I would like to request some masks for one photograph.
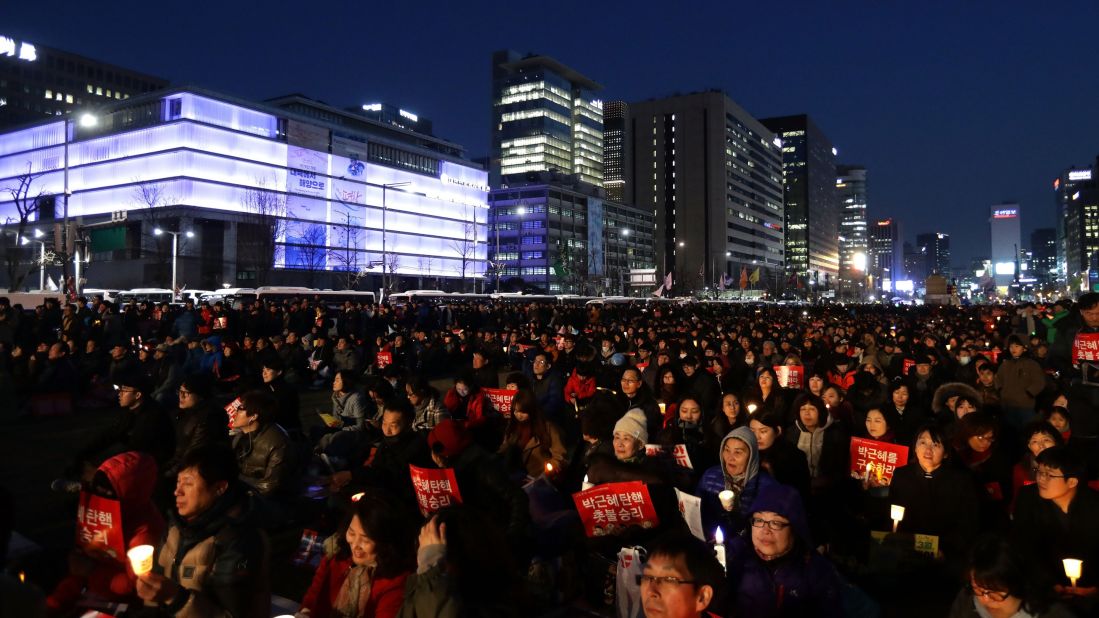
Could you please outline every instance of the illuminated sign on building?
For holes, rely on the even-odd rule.
[[[406,111],[402,109],[399,112],[400,116],[412,121],[413,122],[418,122],[418,115]]]
[[[365,104],[361,107],[365,111],[374,111],[374,112],[382,110],[382,103],[374,103],[372,104]]]
[[[5,36],[0,36],[0,56],[16,57],[21,60],[33,62],[37,60],[36,48],[33,44],[26,42],[19,42],[12,38]]]
[[[994,210],[992,215],[994,219],[1004,219],[1015,218],[1019,215],[1017,209],[1012,208],[1010,209],[998,209]]]
[[[1069,172],[1068,177],[1069,181],[1092,180],[1092,170],[1076,170]]]

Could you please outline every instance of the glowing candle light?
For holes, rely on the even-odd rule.
[[[893,521],[893,532],[896,533],[898,528],[899,522],[904,519],[905,507],[897,505],[891,505],[890,516]]]
[[[1082,567],[1082,560],[1067,558],[1062,561],[1066,576],[1070,579],[1071,585],[1074,589],[1077,585],[1077,582],[1081,575]]]

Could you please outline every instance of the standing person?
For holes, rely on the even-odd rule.
[[[546,418],[561,427],[564,419],[565,410],[564,391],[565,382],[559,372],[554,368],[552,356],[546,352],[538,352],[533,356],[530,376],[532,389],[537,398]]]
[[[235,618],[267,618],[270,614],[270,552],[268,539],[256,521],[252,499],[239,479],[235,454],[225,446],[212,444],[200,447],[188,453],[181,463],[175,494],[175,507],[165,539],[158,548],[153,571],[137,578],[137,594],[146,604],[158,608],[152,615],[180,618],[215,616],[231,616]]]
[[[1041,365],[1026,354],[1027,348],[1020,336],[1013,335],[1007,339],[1009,358],[1003,360],[996,374],[995,384],[999,391],[1005,420],[1013,429],[1018,430],[1036,417],[1035,409],[1036,399],[1046,387],[1046,377]]]
[[[414,528],[408,524],[413,520],[400,505],[392,502],[382,493],[370,492],[352,503],[350,515],[335,537],[335,546],[323,557],[295,618],[394,618],[400,610],[404,600],[405,583],[414,566]]]

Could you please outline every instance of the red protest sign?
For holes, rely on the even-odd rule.
[[[452,504],[461,504],[462,500],[453,468],[435,469],[422,468],[409,464],[412,481],[421,513],[426,517],[430,514]]]
[[[573,498],[585,528],[587,537],[605,536],[630,526],[640,526],[644,528],[653,528],[660,524],[646,485],[640,481],[602,484],[584,491],[574,493]]]
[[[862,479],[868,479],[870,474],[874,474],[878,481],[887,483],[891,480],[896,468],[908,464],[909,447],[864,438],[852,437],[850,445],[851,472],[854,477]]]
[[[375,364],[378,369],[382,369],[389,365],[393,364],[393,359],[392,352],[377,352],[376,357]]]
[[[784,388],[799,389],[803,388],[804,366],[795,366],[781,365],[772,367],[777,375],[780,386]]]
[[[228,417],[228,426],[231,430],[233,427],[233,417],[236,411],[242,407],[242,402],[240,396],[224,407]]]
[[[511,417],[512,403],[514,397],[518,391],[513,389],[485,388],[483,390],[490,400],[497,412],[506,417]]]
[[[906,376],[908,375],[911,368],[915,366],[916,362],[914,359],[904,359],[902,373]]]
[[[671,448],[670,455],[676,464],[684,468],[693,469],[693,465],[691,461],[685,444],[676,444]],[[660,444],[645,444],[646,457],[658,458],[667,456],[669,452],[667,448]]]
[[[1099,333],[1078,333],[1074,340],[1072,350],[1072,358],[1074,363],[1087,362],[1099,362]]]
[[[88,552],[105,553],[121,563],[126,563],[125,547],[119,501],[98,496],[85,492],[81,492],[77,511],[76,544]]]

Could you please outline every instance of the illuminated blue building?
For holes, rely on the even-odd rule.
[[[487,172],[465,158],[461,145],[294,95],[262,105],[188,87],[134,97],[95,109],[90,115],[68,116],[0,133],[0,216],[11,221],[19,218],[7,189],[28,178],[31,196],[41,196],[43,205],[34,226],[54,235],[64,218],[66,181],[70,196],[67,207],[72,233],[92,255],[87,271],[88,286],[128,287],[165,281],[164,237],[153,235],[154,228],[195,233],[193,238],[180,237],[179,281],[193,288],[279,284],[339,286],[357,274],[360,285],[380,286],[383,270],[401,287],[427,284],[469,289],[484,272],[486,253]]]

